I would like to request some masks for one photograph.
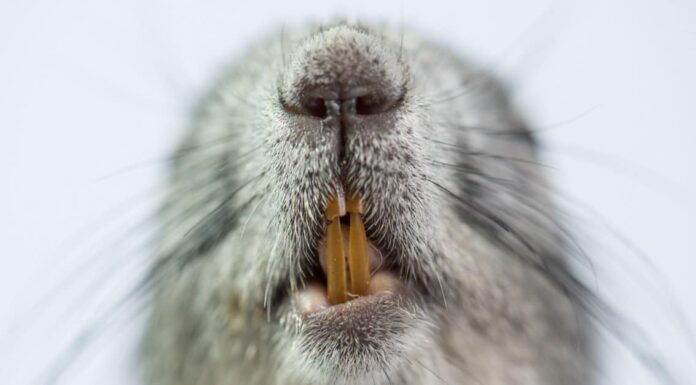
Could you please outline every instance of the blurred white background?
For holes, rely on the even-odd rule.
[[[580,218],[577,223],[596,269],[595,288],[625,316],[645,329],[647,338],[635,336],[634,342],[645,343],[683,384],[696,377],[696,354],[686,342],[696,319],[694,221],[696,214],[696,113],[696,3],[681,0],[551,1],[362,1],[301,0],[282,2],[181,1],[3,0],[0,4],[0,325],[0,381],[4,384],[38,384],[66,369],[61,384],[133,384],[136,376],[132,367],[141,320],[129,313],[113,312],[115,302],[139,278],[148,250],[143,239],[153,232],[152,222],[143,222],[154,209],[167,163],[165,159],[186,125],[188,112],[222,65],[240,56],[255,39],[307,20],[324,20],[333,16],[359,17],[414,28],[489,67],[508,83],[515,100],[539,129],[549,174],[567,200],[566,208]],[[655,378],[610,337],[602,347],[602,384],[657,384]],[[85,350],[69,344],[77,338]],[[622,245],[615,229],[629,242]]]

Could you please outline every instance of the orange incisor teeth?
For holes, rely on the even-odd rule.
[[[330,199],[325,215],[329,221],[326,237],[326,257],[327,291],[329,301],[332,305],[346,302],[349,296],[361,296],[367,293],[370,277],[369,269],[368,248],[364,225],[362,221],[363,207],[359,196],[350,197],[346,203],[343,196],[339,195]],[[347,211],[350,215],[349,243],[347,253],[343,244],[343,234],[340,219]],[[347,278],[346,254],[348,258],[348,269],[351,276]],[[350,291],[348,291],[348,278],[350,282]]]
[[[345,205],[343,201],[343,197],[332,197],[329,202],[325,213],[326,217],[330,222],[327,228],[326,241],[326,259],[327,291],[328,299],[331,304],[336,304],[346,302],[347,298],[346,265],[343,249],[343,238],[340,220],[340,217],[345,214]]]
[[[355,196],[348,200],[347,205],[347,210],[350,215],[349,256],[349,261],[351,285],[351,293],[359,296],[367,294],[370,279],[368,249],[367,241],[363,222],[361,216],[364,212],[360,198]]]

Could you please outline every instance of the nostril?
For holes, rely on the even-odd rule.
[[[356,114],[362,115],[366,115],[380,113],[385,111],[389,109],[393,104],[387,99],[380,95],[370,94],[368,95],[360,96],[355,99],[355,110]]]
[[[302,103],[304,108],[307,113],[313,116],[321,118],[325,118],[327,115],[327,109],[326,104],[324,99],[320,98],[308,98]]]
[[[372,92],[366,93],[363,88],[362,92],[346,92],[342,98],[336,93],[318,92],[313,95],[305,93],[305,97],[301,99],[300,104],[294,111],[303,114],[312,116],[323,119],[330,115],[337,115],[342,114],[367,115],[376,114],[388,111],[396,105],[400,99],[379,93]],[[294,109],[288,107],[291,111]]]

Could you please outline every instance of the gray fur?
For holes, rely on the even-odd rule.
[[[160,255],[153,277],[155,292],[152,316],[145,343],[146,383],[152,385],[298,384],[582,384],[590,382],[590,352],[584,315],[573,299],[572,275],[566,266],[567,245],[535,157],[534,142],[495,79],[445,49],[411,34],[379,28],[341,24],[321,30],[299,29],[254,45],[246,57],[228,70],[202,104],[178,154],[168,197],[163,207]],[[367,209],[365,221],[369,237],[400,270],[408,295],[384,299],[372,313],[359,316],[349,325],[327,324],[295,314],[290,296],[313,266],[325,223],[321,214],[338,175],[346,177],[350,187],[362,193]],[[345,159],[336,158],[337,126],[301,112],[302,89],[329,82],[373,82],[387,95],[400,95],[399,103],[387,111],[346,122]]]

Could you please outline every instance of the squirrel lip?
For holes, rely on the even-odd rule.
[[[366,294],[341,304],[333,305],[329,302],[326,285],[319,282],[312,282],[299,289],[294,295],[293,301],[295,308],[300,315],[305,316],[310,316],[318,313],[342,309],[349,311],[359,304],[367,305],[386,296],[399,295],[403,292],[402,284],[393,272],[381,270],[374,273],[371,278]]]

